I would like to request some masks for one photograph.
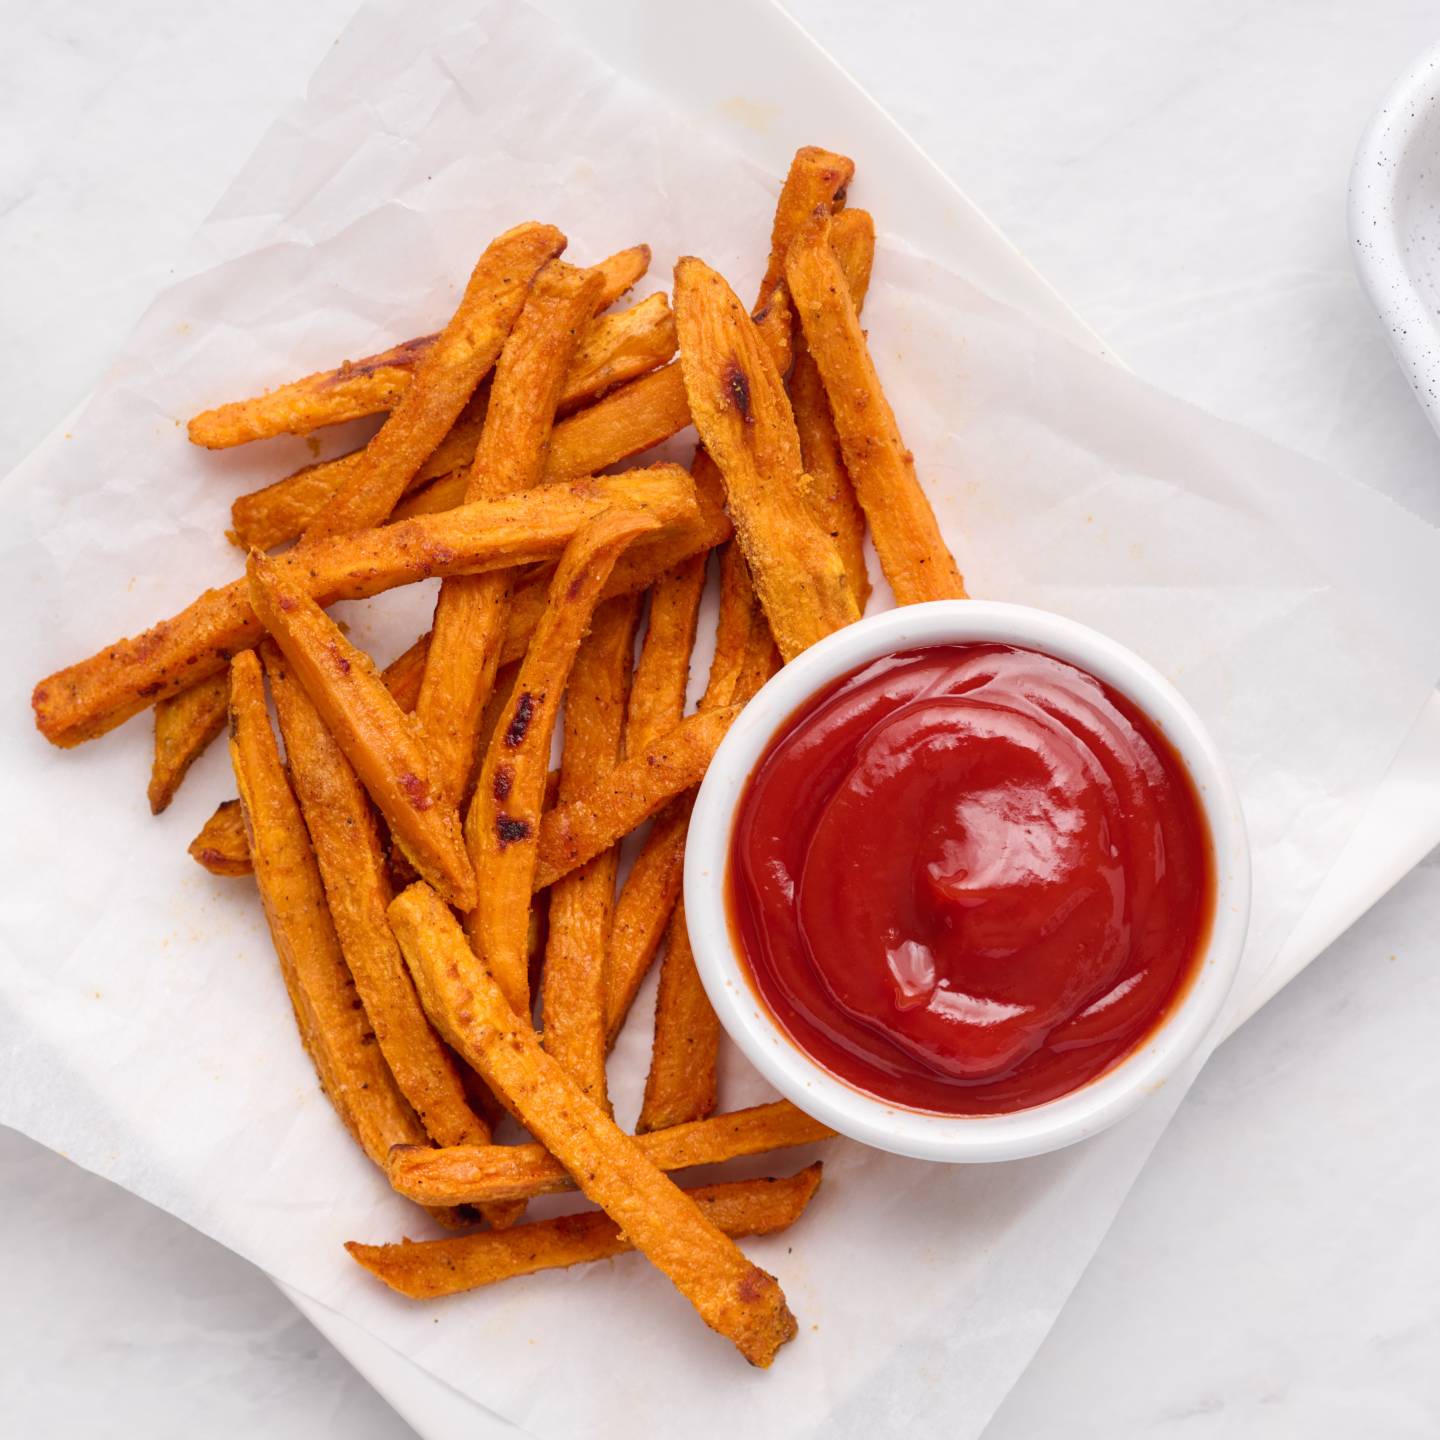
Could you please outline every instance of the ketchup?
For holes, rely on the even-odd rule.
[[[732,920],[757,992],[795,1043],[842,1080],[905,1107],[955,1114],[1007,1113],[1055,1098],[1099,1075],[1144,1039],[1184,993],[1207,934],[1213,909],[1212,844],[1189,774],[1155,725],[1128,700],[1072,664],[1033,651],[992,644],[958,644],[911,651],[880,659],[841,679],[797,712],[760,761],[736,813],[728,872]]]

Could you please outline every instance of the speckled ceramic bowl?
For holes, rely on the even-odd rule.
[[[1440,432],[1440,49],[1427,52],[1393,87],[1361,138],[1351,174],[1348,209],[1352,255],[1360,281],[1385,326],[1386,338],[1434,427]]]

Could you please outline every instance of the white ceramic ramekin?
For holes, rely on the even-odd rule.
[[[690,826],[684,882],[688,926],[700,976],[725,1030],[754,1065],[786,1098],[842,1134],[883,1150],[924,1159],[951,1162],[998,1161],[1045,1153],[1089,1136],[1121,1119],[1165,1083],[1196,1050],[1219,1017],[1239,964],[1250,912],[1250,859],[1242,811],[1226,766],[1199,718],[1168,681],[1132,652],[1094,630],[1048,612],[1003,603],[971,600],[914,605],[877,614],[828,637],[785,666],[746,707],[717,751],[700,791]],[[1179,1004],[1135,1050],[1079,1089],[1052,1101],[1009,1114],[957,1117],[910,1109],[860,1090],[837,1077],[803,1051],[774,1018],[753,986],[728,921],[726,870],[734,815],[749,778],[767,747],[793,714],[824,685],[881,656],[919,647],[962,642],[997,642],[1035,649],[1078,665],[1133,701],[1165,734],[1191,774],[1210,829],[1215,861],[1215,916],[1198,971]]]

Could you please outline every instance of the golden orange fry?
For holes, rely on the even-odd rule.
[[[201,866],[217,876],[236,877],[254,873],[238,798],[222,802],[207,820],[188,848],[188,852]],[[226,678],[227,692],[229,683],[227,674]]]
[[[700,602],[706,578],[707,556],[703,551],[674,566],[657,580],[651,592],[648,624],[630,692],[624,727],[625,748],[643,750],[656,738],[674,728],[683,717],[692,651],[697,629]]]
[[[392,1145],[426,1143],[422,1125],[394,1082],[348,971],[330,917],[319,872],[302,816],[289,784],[270,725],[259,661],[248,651],[231,664],[230,748],[255,876],[303,1044],[337,1113],[370,1158],[383,1168]]]
[[[486,502],[309,545],[274,558],[282,573],[324,605],[339,599],[363,598],[435,575],[475,572],[554,559],[581,524],[615,505],[645,508],[684,538],[699,521],[693,482],[681,467],[663,465]],[[39,682],[31,696],[38,729],[53,743],[66,748],[105,733],[140,710],[220,670],[233,654],[256,643],[262,630],[249,602],[248,583],[243,577],[220,589],[206,591],[182,613]],[[661,550],[660,570],[676,558]]]
[[[662,809],[656,816],[615,902],[606,965],[607,991],[606,1016],[607,1045],[613,1047],[639,989],[661,945],[670,918],[682,889],[684,857],[692,798],[684,794]]]
[[[831,244],[831,220],[818,214],[802,232],[790,250],[787,273],[797,303],[806,343],[823,381],[848,472],[870,528],[881,565],[900,604],[966,596],[961,577],[916,474],[912,455],[904,444],[875,369],[839,260]]]
[[[671,567],[697,554],[705,553],[728,538],[732,532],[724,506],[723,484],[710,485],[708,477],[699,467],[693,467],[693,495],[699,512],[694,518],[669,525],[660,536],[639,541],[624,554],[612,572],[604,598],[639,592],[651,585]],[[542,570],[516,590],[512,600],[502,663],[514,662],[522,656],[545,604],[549,576]]]
[[[564,1165],[590,1200],[606,1212],[631,1243],[667,1275],[712,1329],[729,1338],[752,1364],[768,1367],[778,1349],[796,1334],[796,1323],[774,1278],[751,1262],[645,1155],[633,1138],[626,1136],[542,1047],[526,1016],[517,1014],[491,972],[475,958],[451,912],[429,886],[414,885],[391,904],[389,917],[432,1021],[548,1150]]]
[[[835,542],[819,528],[804,498],[798,434],[781,378],[754,325],[722,277],[698,260],[687,256],[676,265],[675,302],[683,371],[692,414],[707,451],[724,476],[730,515],[781,654],[788,660],[827,634],[859,618]]]
[[[361,1265],[393,1289],[413,1299],[427,1299],[464,1292],[518,1276],[615,1257],[635,1248],[612,1218],[597,1210],[519,1226],[504,1233],[480,1233],[437,1240],[381,1245],[346,1242],[346,1250]],[[817,1162],[787,1179],[740,1180],[698,1187],[683,1192],[724,1235],[732,1238],[773,1233],[786,1228],[800,1216],[822,1180],[822,1166]]]
[[[605,1065],[605,958],[619,853],[613,846],[552,886],[541,990],[542,1041],[548,1053],[555,1057],[593,1101],[609,1112]],[[558,792],[561,800],[579,791],[589,781],[612,768],[620,757],[639,605],[638,595],[609,600],[597,608],[592,626],[577,655],[566,691],[563,750]]]
[[[532,489],[541,480],[560,390],[582,327],[594,308],[600,275],[553,261],[540,272],[497,364],[485,425],[466,486],[465,501],[477,501]],[[439,787],[452,803],[462,804],[474,770],[480,719],[494,679],[504,635],[513,572],[499,571],[489,574],[449,577],[442,583],[415,714],[431,744]]]
[[[575,1189],[575,1183],[563,1166],[539,1143],[474,1147],[397,1147],[390,1156],[390,1181],[399,1194],[425,1205],[455,1205],[526,1199]],[[835,1133],[784,1099],[635,1137],[638,1145],[652,1162],[666,1173],[831,1139]]]
[[[413,711],[418,697],[430,636],[428,631],[386,666],[381,673],[381,678],[401,709],[408,712]]]
[[[242,548],[268,550],[298,538],[309,523],[365,464],[363,448],[334,459],[309,465],[257,490],[240,496],[232,503],[230,540]],[[415,473],[408,493],[416,492],[431,482],[469,467],[477,447],[488,402],[489,382],[482,384],[445,437]]]
[[[835,540],[860,611],[864,611],[871,589],[864,552],[865,520],[847,471],[823,382],[802,335],[795,336],[795,358],[789,381],[789,391],[801,445],[801,454],[807,480],[805,494],[818,523]],[[862,308],[874,258],[874,230],[872,218],[864,210],[846,210],[832,222],[832,242],[857,312]]]
[[[760,291],[760,302],[764,302],[783,280],[786,256],[796,235],[818,208],[839,209],[843,206],[846,190],[854,175],[854,162],[848,157],[813,146],[805,146],[796,151],[778,200],[772,230],[770,254]]]
[[[197,415],[188,423],[190,441],[208,448],[224,448],[282,434],[304,435],[319,427],[346,422],[392,409],[410,386],[419,361],[432,350],[441,336],[437,333],[406,340],[386,351],[290,382],[260,396],[224,405]],[[642,245],[618,252],[594,267],[604,281],[596,309],[607,308],[642,278],[650,263],[650,247]],[[598,385],[594,393],[613,380]]]
[[[469,1107],[455,1062],[426,1019],[385,915],[391,894],[378,827],[364,788],[310,697],[273,641],[267,639],[260,647],[284,741],[290,777],[314,849],[337,938],[381,1050],[398,1085],[431,1137],[440,1145],[489,1144],[490,1127]]]
[[[670,922],[666,952],[662,962],[656,1004],[652,1058],[636,1133],[650,1132],[704,1119],[714,1110],[718,1097],[717,1063],[721,1027],[698,975],[686,925],[683,899],[676,905]]]
[[[492,242],[477,264],[457,310],[418,365],[411,384],[367,446],[357,470],[306,527],[303,538],[310,541],[379,525],[386,519],[418,471],[447,434],[496,359],[521,310],[536,272],[565,247],[565,236],[553,227],[531,223],[513,229]]]
[[[151,812],[158,815],[168,807],[190,767],[224,728],[228,709],[229,686],[227,674],[221,671],[155,706],[154,754],[148,796]]]
[[[478,882],[478,902],[464,906],[472,941],[517,1013],[528,1021],[530,1013],[527,930],[541,812],[553,731],[574,657],[617,557],[632,540],[656,528],[656,521],[644,512],[616,508],[579,530],[563,555],[551,583],[550,602],[540,620],[486,754],[465,823],[465,838]]]
[[[741,707],[732,705],[695,713],[643,751],[628,755],[620,765],[547,813],[539,829],[534,889],[543,889],[627,835],[677,795],[699,783],[715,750]]]
[[[368,656],[349,643],[334,622],[276,562],[253,551],[247,568],[255,613],[277,642],[288,663],[388,825],[392,838],[415,869],[452,903],[468,910],[475,902],[475,877],[462,836],[458,812],[435,783],[432,758],[424,735],[413,718],[400,709]]]

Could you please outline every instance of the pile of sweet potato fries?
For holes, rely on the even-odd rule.
[[[384,414],[364,449],[305,468],[234,502],[232,539],[249,553],[244,574],[160,623],[40,682],[32,696],[38,729],[57,746],[76,746],[155,706],[151,810],[168,806],[190,765],[227,723],[239,799],[222,803],[190,850],[215,875],[255,876],[303,1043],[337,1114],[394,1187],[458,1234],[423,1242],[348,1246],[356,1260],[402,1294],[428,1298],[637,1249],[668,1275],[706,1322],[762,1367],[797,1330],[777,1281],[747,1260],[732,1238],[783,1229],[802,1213],[821,1180],[818,1163],[787,1177],[677,1188],[666,1172],[810,1143],[831,1134],[786,1101],[715,1115],[718,1025],[695,971],[679,891],[692,794],[733,717],[779,665],[864,611],[867,531],[899,604],[965,594],[872,365],[859,319],[875,248],[871,216],[844,206],[853,162],[812,146],[798,151],[780,195],[764,281],[753,311],[700,259],[678,261],[673,290],[610,313],[650,264],[643,245],[584,269],[560,260],[567,238],[551,225],[522,223],[487,246],[444,330],[194,417],[189,438],[213,449]],[[323,606],[442,576],[432,629],[382,672],[351,643]],[[636,1135],[612,1120],[605,1061],[649,967],[662,951],[652,1058]],[[711,550],[718,551],[719,599],[714,658],[698,709],[684,714],[691,655]],[[694,461],[601,473],[693,425],[700,435]],[[599,1210],[522,1224],[531,1196],[579,1189]],[[619,843],[648,821],[642,845],[617,894]],[[508,1111],[534,1142],[494,1144],[491,1130]],[[548,768],[563,699],[563,762]]]

